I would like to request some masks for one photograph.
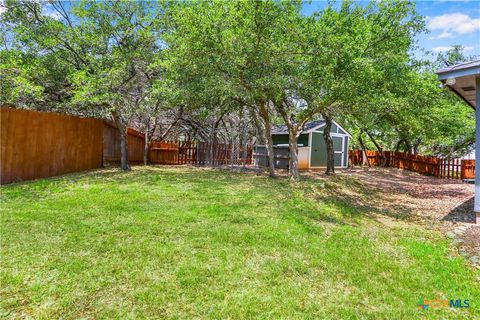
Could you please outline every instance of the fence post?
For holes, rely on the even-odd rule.
[[[234,142],[232,137],[231,144],[231,148],[230,148],[231,153],[230,157],[231,165],[231,169],[235,168],[234,167]]]
[[[181,151],[181,147],[179,146],[181,146],[179,141],[177,141],[176,140],[175,145],[177,148],[177,165],[181,164],[180,163]],[[173,145],[173,140],[172,143]]]
[[[200,143],[201,142],[197,141],[195,143],[195,150],[194,165],[199,165],[200,161],[200,155],[199,153]]]

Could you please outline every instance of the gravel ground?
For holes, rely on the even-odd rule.
[[[475,217],[473,213],[473,207],[474,185],[465,183],[463,181],[454,179],[442,179],[421,175],[410,171],[391,168],[356,168],[343,171],[339,174],[353,176],[358,178],[366,185],[381,191],[383,200],[390,206],[395,206],[406,211],[413,218],[419,218],[425,222],[438,223],[449,229],[453,228],[458,225],[472,225],[475,221]]]
[[[371,195],[368,199],[369,205],[378,210],[399,213],[401,218],[438,229],[444,232],[459,247],[459,253],[468,257],[474,266],[480,267],[480,226],[475,225],[475,217],[473,210],[474,185],[465,183],[460,180],[441,179],[433,177],[424,176],[410,171],[391,168],[365,168],[361,167],[340,171],[339,176],[345,175],[357,177]]]

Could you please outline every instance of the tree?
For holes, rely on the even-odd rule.
[[[414,35],[423,30],[423,20],[416,14],[413,3],[405,2],[374,1],[364,6],[345,0],[338,9],[334,5],[330,5],[320,13],[315,16],[317,26],[312,38],[313,48],[321,48],[321,54],[311,54],[309,64],[310,79],[321,79],[316,87],[318,96],[323,96],[328,102],[322,114],[328,124],[333,117],[343,117],[352,113],[356,113],[355,106],[359,107],[360,114],[364,100],[371,99],[373,106],[378,106],[377,99],[384,94],[384,84],[386,80],[390,83],[395,81],[397,65],[403,65],[409,58],[408,52],[414,43]],[[333,144],[328,130],[324,130],[324,135],[327,146],[327,173],[334,172]],[[378,111],[372,108],[370,113],[363,111],[362,115],[369,116]]]
[[[97,115],[110,114],[117,126],[121,139],[121,166],[123,170],[129,170],[127,134],[128,124],[145,97],[150,82],[144,81],[145,73],[149,66],[152,54],[159,51],[160,30],[159,23],[162,19],[162,7],[155,2],[125,2],[119,1],[93,2],[85,1],[71,4],[67,7],[61,2],[52,2],[48,7],[56,13],[55,18],[45,15],[41,3],[34,1],[22,1],[19,6],[18,1],[7,1],[6,6],[5,20],[13,26],[14,40],[24,52],[31,54],[39,59],[54,57],[54,61],[60,65],[69,64],[63,69],[67,76],[63,78],[64,86],[70,89],[71,98],[69,102],[74,104],[81,109],[94,110]]]
[[[273,144],[271,134],[272,114],[275,110],[275,104],[284,94],[289,78],[285,76],[285,69],[292,66],[288,61],[291,51],[285,52],[284,49],[295,44],[292,38],[301,7],[301,2],[248,1],[230,2],[202,2],[182,4],[174,19],[177,29],[168,43],[175,58],[175,65],[183,71],[184,79],[206,92],[212,91],[206,86],[212,83],[226,100],[231,99],[238,102],[238,107],[248,106],[261,121],[270,164],[270,176],[275,176],[274,166]]]

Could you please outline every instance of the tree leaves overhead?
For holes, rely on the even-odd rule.
[[[2,74],[2,102],[22,107],[106,117],[113,109],[127,122],[139,114],[153,116],[162,110],[180,107],[198,122],[217,121],[221,116],[241,112],[248,107],[252,116],[258,115],[258,107],[264,103],[273,122],[288,123],[300,133],[302,123],[328,112],[356,137],[361,130],[366,130],[385,148],[449,155],[458,155],[468,151],[473,142],[473,112],[451,93],[439,86],[433,71],[437,68],[465,61],[461,47],[457,46],[431,63],[413,60],[411,53],[416,45],[414,36],[425,31],[424,19],[415,12],[415,3],[408,1],[374,1],[367,3],[348,1],[330,3],[322,10],[306,17],[302,12],[302,1],[104,1],[56,2],[7,0],[4,5],[7,10],[1,16],[3,33],[0,66]]]

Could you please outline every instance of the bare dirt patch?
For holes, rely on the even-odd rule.
[[[395,206],[406,209],[413,218],[416,216],[421,219],[432,222],[448,222],[444,224],[448,227],[452,224],[471,224],[475,222],[473,211],[474,186],[459,180],[447,179],[442,179],[421,175],[410,171],[391,168],[356,168],[343,171],[339,174],[357,177],[366,185],[381,191],[381,200],[389,207]]]

